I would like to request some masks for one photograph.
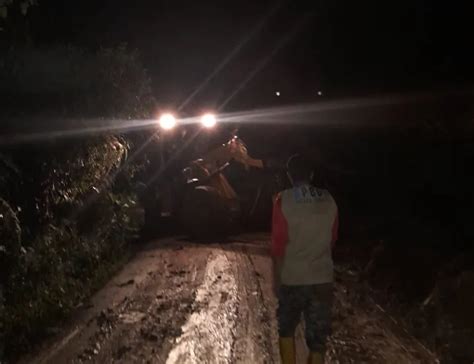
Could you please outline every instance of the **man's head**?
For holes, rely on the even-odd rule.
[[[302,156],[298,154],[296,154],[289,158],[287,165],[287,172],[292,184],[310,183],[311,179],[313,170],[312,169],[311,163]]]

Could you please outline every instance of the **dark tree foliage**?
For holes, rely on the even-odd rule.
[[[139,145],[127,135],[96,134],[74,138],[54,139],[27,144],[0,147],[0,330],[5,347],[0,357],[12,358],[29,345],[86,298],[111,272],[126,255],[128,244],[135,239],[143,223],[143,214],[134,187],[145,162],[143,158],[127,159]],[[136,54],[122,47],[90,53],[76,48],[63,47],[43,50],[33,49],[11,50],[1,57],[0,67],[2,111],[2,128],[14,128],[18,125],[8,124],[12,117],[20,116],[25,120],[40,113],[45,120],[76,118],[104,117],[126,119],[147,117],[151,114],[154,103],[149,84],[149,79]],[[146,131],[138,137],[146,139]]]

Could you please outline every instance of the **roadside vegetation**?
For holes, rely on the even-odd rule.
[[[123,47],[90,52],[71,47],[36,49],[26,47],[11,49],[3,54],[0,60],[2,133],[13,133],[22,127],[14,123],[21,119],[27,126],[40,115],[45,138],[34,142],[0,146],[0,328],[2,348],[0,361],[13,358],[28,349],[35,340],[54,332],[55,325],[75,308],[79,306],[126,260],[130,245],[137,237],[143,225],[143,209],[140,205],[138,185],[147,164],[147,157],[130,158],[142,140],[150,136],[149,132],[136,132],[132,135],[104,134],[64,138],[47,138],[53,120],[65,120],[95,118],[131,119],[149,117],[154,106],[149,79],[136,53]]]

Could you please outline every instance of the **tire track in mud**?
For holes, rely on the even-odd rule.
[[[251,256],[246,247],[242,247],[239,253],[233,254],[232,258],[234,262],[234,271],[239,283],[239,324],[236,331],[236,335],[233,348],[234,362],[241,363],[275,363],[272,347],[272,329],[270,324],[271,320],[270,308],[267,306],[259,279],[260,273],[257,272],[256,268]]]
[[[180,269],[173,270],[170,265],[171,271],[165,273],[157,272],[150,278],[158,283],[144,287],[138,295],[122,303],[119,308],[105,313],[97,318],[99,329],[95,335],[90,338],[89,345],[79,356],[75,362],[163,362],[162,353],[167,351],[171,345],[171,340],[175,337],[180,335],[180,327],[194,307],[194,290],[189,287],[197,273],[195,266],[191,271]],[[168,280],[168,287],[162,287],[162,280]]]
[[[265,303],[263,291],[258,279],[259,275],[255,268],[250,254],[246,252],[244,248],[229,252],[224,246],[222,250],[216,249],[209,257],[203,282],[197,290],[196,298],[199,308],[189,318],[183,328],[183,333],[176,341],[176,345],[170,352],[166,364],[187,363],[274,363],[272,352],[272,347],[269,309]]]
[[[207,262],[203,282],[196,292],[196,303],[199,309],[192,313],[182,328],[182,335],[177,339],[174,347],[169,354],[165,364],[192,363],[230,363],[232,359],[232,344],[234,340],[234,332],[237,321],[237,308],[238,296],[237,282],[234,276],[229,260],[225,254],[212,253]]]
[[[150,275],[147,283],[138,289],[135,295],[128,297],[117,306],[102,312],[96,319],[97,331],[89,338],[87,347],[78,356],[75,363],[91,362],[164,362],[162,355],[171,345],[170,341],[175,337],[180,335],[180,325],[194,308],[194,291],[191,287],[196,284],[198,268],[195,264],[184,268],[181,264],[176,264],[175,259],[180,257],[178,252],[172,253],[177,257],[163,257],[162,265]]]

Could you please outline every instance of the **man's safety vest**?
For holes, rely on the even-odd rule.
[[[277,197],[274,203],[272,229],[272,256],[284,258],[281,273],[281,283],[287,285],[306,285],[327,283],[333,281],[332,247],[337,239],[338,225],[338,208],[332,196],[327,190],[319,189],[311,185],[305,184],[281,192]]]

